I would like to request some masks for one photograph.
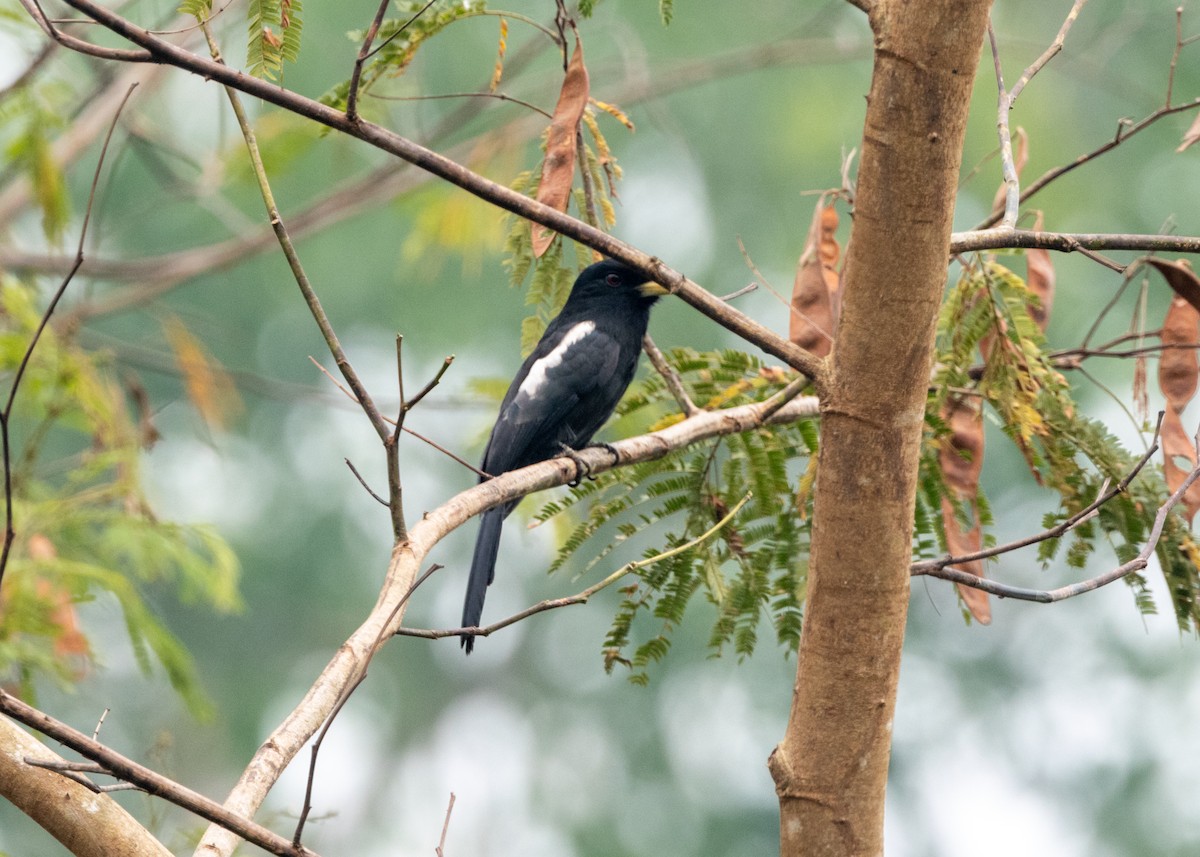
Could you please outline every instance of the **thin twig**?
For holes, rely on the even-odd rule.
[[[467,634],[478,637],[484,637],[539,613],[558,608],[585,603],[594,595],[636,570],[683,553],[701,544],[727,525],[741,509],[754,495],[749,491],[727,514],[706,531],[693,539],[654,556],[629,562],[597,583],[572,596],[544,600],[497,622],[481,627],[446,629],[418,629],[401,627],[395,632],[399,636],[408,636],[429,639],[436,639]]]
[[[416,395],[404,403],[404,409],[406,412],[411,410],[435,388],[436,388],[447,371],[456,358],[454,354],[445,357],[443,363],[434,376]]]
[[[457,463],[469,469],[477,475],[484,478],[490,478],[488,474],[453,452],[424,435],[406,426],[402,426],[403,431],[452,459]],[[343,385],[326,369],[310,355],[309,360],[351,401],[357,403],[353,393]],[[395,423],[391,419],[385,418],[390,423]]]
[[[1067,33],[1078,17],[1083,6],[1088,0],[1076,0],[1051,44],[1031,65],[1026,68],[1009,93],[1008,98],[1010,107],[1013,105],[1026,84],[1052,59],[1063,49]]]
[[[1006,189],[1003,216],[998,228],[1004,230],[1014,228],[1017,220],[1020,196],[1019,179],[1014,159],[1009,120],[1012,102],[1005,88],[1000,57],[993,25],[989,16],[987,31],[992,57],[998,92],[997,105],[997,128],[1003,181]]]
[[[737,236],[737,243],[745,263],[761,285],[782,305],[788,308],[789,313],[803,320],[828,341],[833,343],[833,334],[812,319],[805,313],[796,308],[792,301],[781,293],[767,280],[751,257],[740,236]],[[823,195],[828,192],[822,192]]]
[[[0,584],[2,584],[15,537],[10,426],[15,398],[34,351],[54,312],[72,280],[84,262],[84,248],[101,172],[118,119],[136,87],[136,83],[129,87],[114,114],[103,142],[93,176],[73,264],[53,294],[16,368],[4,407],[0,412],[0,455],[4,472],[5,515],[3,545],[0,549]]]
[[[225,90],[245,141],[250,160],[267,212],[269,221],[304,299],[343,377],[380,438],[386,440],[389,431],[385,421],[353,368],[334,330],[306,273],[276,204],[266,173],[255,135],[235,87],[225,85]],[[209,27],[205,24],[202,29],[208,41],[214,62],[222,68],[226,68]]]
[[[349,458],[344,458],[345,463],[351,471],[360,484],[372,498],[385,507],[388,507],[388,502],[378,494],[370,487]]]
[[[527,108],[549,119],[553,118],[552,113],[529,102],[500,92],[480,91],[482,92],[464,92],[409,96],[390,96],[371,93],[371,97],[378,100],[403,102],[474,98],[489,98],[501,101],[513,103]]]
[[[751,282],[741,288],[720,297],[722,301],[728,302],[752,292],[756,291],[759,285],[757,282]]]
[[[395,545],[406,541],[406,527],[403,516],[399,450],[399,437],[408,410],[405,398],[402,357],[403,335],[397,334],[395,338],[396,367],[398,391],[400,403],[391,434],[384,439],[389,497],[389,511]]]
[[[456,798],[455,793],[451,791],[438,845],[436,846],[435,851],[437,857],[444,857],[444,849],[452,812]]]
[[[105,707],[94,728],[92,736],[93,740],[97,740],[106,718],[110,712],[110,707]]]
[[[359,86],[364,65],[370,54],[371,46],[377,34],[385,14],[390,4],[390,0],[381,0],[374,18],[365,35],[354,64],[351,76],[349,80],[346,108],[346,117],[353,122],[357,119],[357,103]]]
[[[683,413],[687,416],[692,416],[701,410],[692,400],[687,392],[679,375],[669,363],[648,333],[643,338],[643,349],[655,370],[663,379],[665,384]]]
[[[1176,39],[1169,67],[1164,104],[1169,107],[1172,101],[1175,77],[1179,56],[1185,44],[1182,34],[1182,26],[1183,8],[1182,4],[1176,7]]]

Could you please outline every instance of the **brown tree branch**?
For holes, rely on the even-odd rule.
[[[6,717],[0,717],[0,796],[23,812],[61,843],[74,857],[171,857],[171,852],[109,796],[96,793],[86,785],[47,769],[48,765],[65,761]]]
[[[249,256],[268,251],[278,243],[269,226],[256,233],[245,234],[204,246],[133,260],[113,260],[88,256],[79,275],[105,280],[134,281],[135,286],[90,297],[75,304],[62,317],[61,325],[69,330],[91,318],[139,306],[200,275],[229,268]],[[852,59],[863,51],[831,40],[784,40],[748,49],[740,49],[656,71],[653,76],[632,72],[618,88],[614,99],[627,106],[642,103],[719,78],[780,64],[808,64]],[[406,164],[392,162],[358,179],[352,180],[302,210],[287,216],[290,234],[295,239],[348,218],[384,200],[403,195],[434,178]],[[62,275],[71,267],[71,259],[0,247],[0,264],[9,269]],[[441,139],[448,130],[458,129],[471,112],[467,107],[448,116],[430,135],[431,140]],[[500,134],[509,139],[523,136],[529,117],[522,117],[487,133]],[[14,202],[0,192],[0,221],[16,202],[27,202],[27,194]],[[453,146],[447,153],[456,160],[472,151],[472,142]],[[429,98],[471,96],[468,92],[458,96],[423,96]],[[729,302],[737,293],[720,297]]]
[[[1200,237],[1138,234],[1078,233],[1037,232],[1033,230],[993,228],[951,234],[951,253],[955,254],[995,249],[1044,249],[1065,252],[1075,252],[1105,250],[1123,250],[1153,252],[1200,253]]]
[[[824,363],[723,302],[677,271],[659,260],[602,231],[477,174],[458,163],[389,130],[357,118],[353,119],[334,109],[269,82],[252,77],[166,41],[91,0],[65,0],[72,7],[136,45],[150,52],[154,61],[175,66],[230,87],[347,134],[413,164],[490,203],[567,236],[613,258],[623,261],[662,285],[713,320],[759,348],[813,378],[819,390],[823,383]]]
[[[134,784],[148,793],[162,798],[218,825],[273,854],[289,857],[317,857],[314,852],[302,847],[295,847],[285,838],[247,819],[229,811],[214,801],[122,755],[0,689],[0,712],[59,742],[102,766],[114,777]],[[95,851],[96,854],[113,855],[114,851]],[[75,783],[70,788],[84,788]],[[131,855],[143,852],[130,851]]]

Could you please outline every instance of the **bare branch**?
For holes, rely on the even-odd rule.
[[[451,815],[456,799],[455,793],[451,791],[439,843],[435,849],[436,857],[444,857],[444,848],[450,822]]]
[[[643,337],[643,349],[655,370],[661,377],[685,416],[692,416],[700,411],[688,394],[679,375],[666,359],[649,334]]]
[[[1076,20],[1083,6],[1088,0],[1075,0],[1073,5],[1051,45],[1031,65],[1026,68],[1008,95],[1009,107],[1013,105],[1026,84],[1052,59],[1062,50],[1067,33]]]
[[[273,230],[269,226],[257,233],[243,234],[205,246],[133,260],[109,260],[89,256],[79,274],[103,279],[134,281],[135,287],[107,292],[76,302],[60,323],[70,329],[91,318],[141,305],[200,274],[228,268],[245,258],[278,246]],[[645,75],[632,74],[618,90],[619,102],[633,105],[701,84],[716,77],[727,77],[771,65],[841,61],[857,55],[857,49],[827,40],[786,40],[748,50],[743,49],[658,71],[651,84]],[[393,162],[347,183],[287,219],[293,239],[341,221],[383,200],[391,200],[434,178],[403,163]],[[10,269],[62,274],[72,265],[69,258],[0,248],[0,264]],[[428,137],[433,141],[444,137],[447,130],[460,127],[468,113],[466,109],[450,113]],[[0,192],[0,222],[27,201],[27,192],[17,200],[8,192]],[[521,136],[530,117],[521,117],[492,131],[510,138]],[[474,142],[453,146],[447,153],[457,159],[469,152]],[[374,99],[408,100],[373,94]],[[141,71],[143,77],[160,69],[155,67]],[[524,16],[505,13],[507,17],[525,21]],[[739,292],[719,298],[729,302]],[[493,94],[502,100],[519,101],[510,97]],[[555,39],[556,33],[540,28]]]
[[[102,766],[110,775],[134,784],[145,791],[168,801],[235,833],[242,838],[273,854],[289,857],[318,857],[307,849],[294,847],[288,840],[261,826],[224,808],[215,802],[93,740],[83,733],[57,720],[0,689],[0,712],[59,742]]]
[[[1036,248],[1067,252],[1077,252],[1103,250],[1120,250],[1189,253],[1200,253],[1200,237],[1138,234],[1072,233],[1038,232],[1029,230],[997,228],[955,233],[951,234],[951,254],[1003,248]]]

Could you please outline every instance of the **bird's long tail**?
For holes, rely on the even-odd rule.
[[[493,581],[503,522],[506,516],[506,508],[500,507],[489,510],[482,515],[480,528],[475,546],[464,604],[461,627],[479,627],[487,588]],[[474,636],[464,634],[461,638],[461,644],[468,655],[473,651]]]

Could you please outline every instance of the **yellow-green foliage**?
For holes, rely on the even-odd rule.
[[[237,562],[228,545],[210,529],[159,521],[141,495],[139,469],[142,437],[101,355],[85,351],[47,329],[37,346],[20,386],[11,423],[13,504],[16,535],[0,598],[0,682],[17,685],[25,695],[32,695],[39,679],[49,678],[67,686],[94,663],[86,623],[78,625],[78,607],[92,601],[107,601],[119,608],[138,664],[149,674],[157,662],[193,712],[202,716],[208,709],[187,652],[150,609],[146,596],[174,592],[181,600],[228,612],[239,607]],[[0,367],[10,383],[40,317],[31,289],[11,278],[0,281]]]

